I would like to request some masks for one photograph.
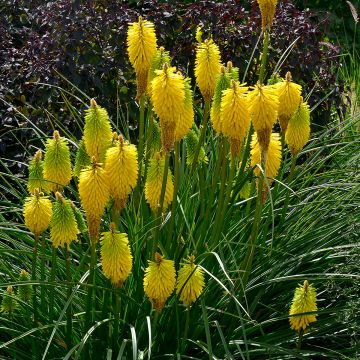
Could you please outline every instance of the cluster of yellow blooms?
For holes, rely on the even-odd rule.
[[[50,237],[54,247],[66,247],[76,240],[79,233],[76,206],[61,193],[74,176],[78,181],[78,190],[81,204],[86,216],[91,242],[95,245],[99,238],[101,222],[106,206],[111,198],[116,213],[126,206],[127,199],[137,184],[139,175],[137,147],[112,131],[108,113],[92,99],[86,112],[83,137],[79,145],[75,166],[72,171],[68,141],[60,136],[58,130],[47,142],[43,162],[40,149],[30,163],[28,189],[32,195],[25,200],[24,211],[25,223],[37,239],[50,225]],[[296,156],[306,143],[310,133],[310,108],[301,96],[301,86],[292,82],[291,74],[287,73],[284,79],[273,85],[265,85],[260,82],[251,87],[239,83],[239,71],[229,61],[226,66],[222,65],[219,48],[211,38],[202,42],[200,29],[197,34],[198,43],[196,53],[195,70],[196,82],[207,106],[209,106],[211,122],[216,133],[230,141],[232,159],[237,159],[252,123],[255,131],[251,144],[251,166],[265,164],[264,170],[270,182],[276,177],[280,167],[282,153],[280,135],[271,131],[278,120],[283,136],[292,154]],[[147,97],[159,121],[160,128],[161,150],[151,154],[147,167],[144,192],[146,200],[154,214],[158,210],[161,196],[166,157],[175,144],[188,135],[188,141],[194,148],[194,124],[193,96],[190,80],[171,66],[169,55],[162,47],[158,48],[153,24],[139,17],[138,22],[130,23],[127,38],[129,59],[136,73],[138,98]],[[144,290],[157,311],[161,311],[166,301],[175,289],[184,305],[191,305],[202,293],[204,286],[204,274],[192,255],[180,268],[177,280],[174,262],[155,252],[154,262],[150,260],[143,280]],[[130,274],[132,266],[132,256],[127,234],[118,232],[115,224],[111,223],[110,230],[102,233],[100,237],[102,269],[115,287],[120,287]],[[312,287],[304,284],[304,296],[299,294],[292,307],[293,314],[314,309],[308,305],[314,298]],[[271,26],[277,0],[259,1],[264,28]],[[164,193],[163,209],[167,208],[173,199],[174,189],[171,171],[169,168]],[[292,327],[296,329],[306,326],[316,318],[312,317],[292,317]],[[54,192],[55,198],[53,204],[44,193]],[[206,163],[206,154],[200,152],[199,158]],[[188,164],[195,160],[188,157]],[[260,175],[257,167],[255,174]]]

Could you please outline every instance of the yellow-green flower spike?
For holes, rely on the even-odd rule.
[[[110,231],[102,233],[101,242],[101,262],[104,275],[111,280],[112,284],[116,287],[121,287],[130,274],[132,267],[132,257],[128,240],[127,234],[115,230],[115,223],[110,223]]]
[[[159,124],[158,122],[154,120],[153,123],[152,133],[152,137],[149,149],[150,153],[149,156],[150,158],[154,157],[156,153],[158,153],[161,149],[161,136]]]
[[[150,159],[149,163],[147,176],[145,186],[145,198],[149,205],[152,211],[156,213],[160,205],[160,200],[165,164],[165,157],[161,157],[158,153],[154,158]],[[169,168],[166,185],[163,206],[163,210],[166,210],[173,198],[173,194],[174,188],[172,178],[172,174]]]
[[[196,52],[195,68],[195,72],[196,82],[205,101],[207,102],[211,101],[215,90],[216,80],[220,72],[221,67],[221,63],[220,52],[218,46],[211,40],[206,40],[198,45]]]
[[[4,294],[0,309],[0,313],[12,314],[19,306],[18,302],[15,297],[14,291],[12,286],[8,286]]]
[[[35,189],[34,194],[29,197],[25,198],[24,209],[24,216],[25,224],[36,237],[40,236],[49,226],[52,215],[52,205],[50,200],[46,197],[45,197]]]
[[[309,140],[310,134],[310,110],[309,106],[306,102],[302,102],[302,97],[300,104],[295,112],[289,121],[285,135],[285,140],[287,144],[292,155],[295,156],[299,153]]]
[[[193,166],[194,158],[196,149],[199,141],[199,137],[195,130],[191,129],[185,138],[186,150],[186,163],[191,167]],[[203,163],[207,164],[208,160],[207,156],[206,156],[204,147],[202,146],[199,153],[197,160],[197,164],[202,163]]]
[[[75,165],[73,171],[73,175],[78,178],[82,169],[83,169],[91,164],[91,160],[89,156],[86,151],[84,140],[82,139],[79,143],[77,153],[76,152]]]
[[[44,173],[43,171],[44,178],[48,183],[48,188],[54,192],[63,190],[63,187],[69,184],[72,176],[71,168],[70,153],[68,145],[68,141],[60,136],[58,131],[54,131],[53,138],[47,140],[44,161]]]
[[[157,41],[153,23],[149,21],[145,20],[144,21],[140,15],[138,22],[130,23],[127,34],[127,48],[130,62],[135,70],[137,82],[137,99],[146,92],[148,75],[154,55],[155,56],[157,48]]]
[[[54,195],[56,196],[56,200],[53,206],[53,214],[50,225],[50,237],[52,244],[55,248],[68,246],[69,247],[72,242],[77,240],[77,236],[79,232],[74,213],[72,209],[71,202],[63,198],[61,194],[58,192]]]
[[[100,229],[101,218],[104,212],[106,204],[110,196],[108,177],[105,171],[101,165],[97,163],[94,156],[92,159],[92,165],[82,170],[79,177],[78,190],[79,188],[79,194],[82,206],[85,211],[87,219],[90,237],[93,242],[97,242]]]
[[[37,189],[44,192],[48,191],[48,185],[47,181],[44,180],[43,172],[44,168],[44,163],[43,163],[41,150],[38,150],[32,160],[30,161],[29,166],[29,174],[27,186],[29,193],[33,194],[35,190],[36,189]]]
[[[167,51],[162,47],[160,47],[156,52],[154,57],[153,57],[148,75],[147,90],[148,93],[151,98],[151,83],[153,79],[154,79],[156,75],[156,71],[162,69],[164,64],[167,63],[170,67],[171,61],[170,56],[168,51]]]
[[[98,105],[94,99],[90,99],[90,108],[85,111],[85,122],[83,139],[84,141],[86,152],[91,159],[94,156],[98,162],[102,162],[104,160],[105,152],[109,147],[111,143],[112,139],[112,133],[111,126],[107,110]]]
[[[166,301],[170,296],[174,290],[175,284],[175,279],[176,275],[175,270],[174,261],[165,259],[158,253],[155,253],[155,261],[149,261],[149,265],[146,269],[143,283],[144,287],[144,291],[153,305],[157,312],[161,312],[164,306]]]
[[[295,291],[294,298],[293,298],[289,314],[294,315],[289,318],[291,328],[298,332],[302,331],[306,331],[310,324],[316,321],[317,314],[303,314],[310,312],[317,312],[316,295],[316,291],[313,285],[306,280],[305,280],[303,285],[299,284]]]
[[[88,230],[84,217],[82,212],[79,208],[75,206],[75,205],[71,200],[71,205],[76,221],[79,230],[81,234],[85,234]]]
[[[189,306],[194,303],[201,294],[205,285],[204,278],[203,270],[194,263],[194,256],[190,256],[189,260],[183,264],[179,271],[177,281],[176,288],[176,292],[180,299],[184,304],[184,305]]]
[[[138,175],[138,156],[136,146],[126,141],[120,135],[118,145],[108,149],[106,154],[105,169],[108,178],[110,194],[113,198],[115,202],[115,208],[119,210],[124,207],[127,199],[129,195],[137,183]]]
[[[33,290],[32,285],[24,284],[26,285],[19,285],[17,294],[20,300],[24,301],[25,302],[29,302],[31,299],[33,295]],[[24,281],[22,282],[28,281],[30,280],[30,276],[28,272],[22,269],[19,277],[19,281]]]
[[[288,122],[291,117],[297,109],[299,105],[301,96],[302,87],[297,84],[292,82],[291,73],[287,72],[285,79],[283,81],[276,83],[275,88],[277,90],[279,99],[278,115],[281,128],[282,132],[286,133]]]

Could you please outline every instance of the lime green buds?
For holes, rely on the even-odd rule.
[[[44,179],[48,182],[48,186],[50,190],[54,192],[63,190],[63,187],[69,184],[72,176],[71,169],[70,153],[68,145],[68,141],[60,136],[58,131],[54,131],[53,138],[47,140],[44,162]]]
[[[32,285],[25,284],[18,287],[18,295],[19,299],[25,302],[26,302],[30,301],[33,295],[33,290]],[[28,272],[22,269],[19,277],[19,281],[23,281],[23,282],[31,280]]]
[[[29,192],[33,194],[35,189],[46,192],[48,188],[48,184],[47,183],[44,179],[43,174],[44,167],[44,163],[42,159],[42,155],[41,150],[38,150],[32,160],[30,161],[29,166],[29,175],[27,187]]]
[[[56,200],[53,207],[53,215],[51,220],[50,229],[50,237],[55,248],[59,246],[64,247],[67,243],[68,247],[72,242],[77,240],[77,235],[79,232],[74,213],[72,209],[71,202],[63,198],[61,194],[58,192],[54,195],[56,196]]]
[[[83,169],[91,164],[91,160],[86,151],[84,140],[82,139],[79,144],[75,160],[75,165],[73,171],[73,175],[78,178],[82,169]]]
[[[199,137],[195,130],[191,129],[185,138],[186,150],[186,161],[187,165],[192,166],[193,166],[194,158],[198,142],[199,142]],[[204,147],[201,147],[200,150],[197,161],[197,164],[202,163],[207,163],[208,159],[205,153]]]
[[[19,305],[18,302],[15,297],[14,291],[12,286],[8,286],[7,289],[4,294],[0,309],[0,313],[4,313],[11,314],[17,309]]]
[[[110,145],[112,140],[112,134],[110,122],[108,114],[106,110],[97,104],[95,100],[91,98],[90,104],[90,108],[86,110],[84,132],[84,138],[83,136],[86,152],[91,159],[95,155],[96,161],[103,161],[107,149]]]

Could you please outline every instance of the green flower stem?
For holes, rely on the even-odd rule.
[[[66,277],[68,285],[67,294],[68,299],[71,295],[72,291],[72,287],[71,283],[72,279],[71,272],[71,255],[70,253],[68,244],[65,244],[66,269]],[[72,308],[70,303],[66,311],[67,322],[66,331],[66,343],[68,348],[71,348],[72,344]]]
[[[144,144],[144,138],[145,118],[145,96],[143,93],[140,98],[140,107],[139,128],[139,142],[138,146],[139,166],[139,182],[140,184],[142,165],[143,152]]]
[[[298,350],[300,351],[301,349],[302,342],[304,331],[301,329],[299,332],[298,336],[297,349]]]
[[[187,306],[186,311],[186,319],[185,323],[184,334],[181,345],[181,353],[184,353],[186,341],[188,334],[189,327],[190,323],[190,306]]]
[[[180,143],[178,140],[176,143],[175,141],[174,154],[174,189],[172,203],[171,212],[171,216],[169,228],[169,239],[173,239],[173,235],[175,220],[175,215],[177,203],[177,196],[179,187],[180,175]]]
[[[195,150],[194,155],[193,162],[190,173],[190,178],[191,178],[198,164],[198,159],[202,145],[203,145],[205,138],[210,111],[210,102],[206,100],[204,107],[204,112],[203,119],[201,125],[201,129],[199,141]]]
[[[44,234],[42,234],[41,241],[41,259],[40,274],[40,278],[42,283],[45,282],[45,268],[46,248],[46,239]],[[46,288],[43,284],[40,289],[41,304],[41,308],[43,312],[45,311],[46,307],[45,303],[46,297]]]
[[[93,294],[95,290],[95,283],[96,279],[95,278],[96,256],[96,241],[93,239],[91,239],[91,252],[90,267],[89,272],[90,270],[88,282],[90,286],[88,287],[87,298],[86,312],[85,319],[85,331],[87,331],[90,325],[94,320],[93,298]]]
[[[38,250],[39,236],[37,235],[35,235],[34,241],[34,245],[32,263],[32,267],[31,278],[32,280],[36,280],[36,270],[37,260]],[[34,323],[36,323],[38,315],[37,312],[37,286],[34,285],[33,288],[34,292],[33,297],[33,309]]]
[[[210,248],[212,248],[215,240],[217,239],[218,235],[218,230],[221,224],[222,210],[224,202],[226,182],[227,172],[227,163],[228,145],[227,141],[224,141],[224,150],[222,154],[221,171],[221,182],[220,191],[218,199],[217,210],[214,223],[212,235],[210,243]]]
[[[241,163],[239,171],[239,174],[242,175],[245,169],[250,153],[250,148],[253,132],[254,134],[254,129],[252,123],[251,124],[248,133],[246,141],[245,146],[243,149],[243,154]]]
[[[148,165],[149,160],[151,151],[151,146],[153,139],[153,130],[154,122],[153,115],[153,111],[149,111],[148,124],[148,126],[146,134],[146,144],[145,163],[145,174],[144,178],[146,179],[147,175]]]
[[[157,217],[157,221],[155,229],[153,242],[152,253],[152,257],[155,254],[157,247],[160,247],[164,256],[164,248],[161,243],[160,238],[160,234],[161,216],[162,214],[165,195],[167,180],[169,168],[169,163],[170,155],[171,154],[167,153],[164,155],[165,157],[164,174],[163,173],[162,186],[160,196],[160,201],[158,210],[156,215]]]
[[[200,203],[200,214],[199,219],[203,219],[204,217],[205,211],[206,195],[205,190],[206,187],[205,182],[206,174],[204,169],[204,165],[202,164],[199,169],[198,175],[199,179],[199,183]]]
[[[285,220],[286,215],[290,200],[290,191],[291,190],[287,189],[286,190],[285,200],[281,216],[279,227],[281,228]],[[287,181],[288,184],[290,184],[294,178],[296,166],[296,162],[297,156],[295,155],[296,156],[292,156],[291,162],[291,166],[289,175]]]
[[[261,66],[259,76],[259,82],[263,84],[265,72],[267,60],[269,44],[270,42],[270,36],[269,29],[266,29],[264,33],[263,52],[261,58]]]
[[[52,258],[51,265],[50,282],[54,284],[55,282],[55,278],[57,263],[57,249],[54,247],[52,247]],[[50,289],[49,304],[49,316],[50,322],[52,322],[54,318],[54,296],[55,292],[53,288]]]
[[[114,324],[113,343],[113,348],[115,352],[116,353],[117,353],[119,349],[118,348],[119,328],[120,311],[121,305],[120,288],[116,288],[114,289],[115,297],[115,301],[114,320]]]

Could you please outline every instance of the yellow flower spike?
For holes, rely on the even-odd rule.
[[[156,71],[156,76],[152,82],[152,96],[151,98],[155,112],[159,118],[160,123],[162,147],[165,152],[169,152],[173,146],[175,138],[175,133],[176,125],[179,120],[179,114],[184,113],[185,103],[185,83],[182,75],[175,72],[177,70],[173,67],[170,67],[165,63],[162,70]]]
[[[114,287],[121,287],[130,274],[132,267],[132,257],[128,240],[128,237],[126,233],[121,233],[115,230],[115,223],[110,223],[110,231],[102,233],[101,242],[101,262],[104,275],[111,280]]]
[[[306,102],[302,102],[302,97],[301,102],[297,109],[289,121],[285,135],[285,140],[293,156],[297,155],[307,143],[310,136],[310,110],[309,106]]]
[[[239,155],[240,149],[240,145],[243,140],[250,125],[250,117],[248,100],[245,95],[248,89],[247,87],[241,87],[238,81],[231,80],[231,85],[229,89],[223,91],[223,95],[221,101],[220,120],[222,132],[232,143],[232,155],[235,156]]]
[[[278,0],[258,0],[258,3],[260,8],[262,19],[262,30],[264,30],[267,28],[271,28],[275,14],[276,7]]]
[[[301,93],[302,89],[301,85],[292,82],[291,73],[287,72],[286,76],[284,81],[279,82],[274,86],[278,93],[279,101],[278,115],[281,128],[284,133],[286,132],[288,122],[290,118],[298,108],[300,101]]]
[[[265,172],[268,179],[269,184],[271,184],[273,180],[277,175],[280,169],[282,152],[281,149],[281,142],[280,137],[278,133],[271,133],[270,141],[268,149],[266,164],[266,168]],[[260,165],[261,148],[257,138],[257,134],[255,132],[252,137],[251,146],[251,167],[256,166],[254,171],[256,176],[260,176],[260,170],[256,165]]]
[[[134,69],[135,69],[137,81],[137,99],[146,92],[148,75],[154,55],[155,56],[157,48],[157,41],[153,23],[149,21],[145,20],[144,21],[140,15],[137,22],[131,23],[129,25],[127,35],[127,47],[130,62]]]
[[[94,99],[90,99],[90,108],[86,110],[83,140],[84,140],[85,148],[87,153],[90,158],[95,157],[97,161],[103,161],[104,159],[105,153],[111,144],[112,138],[112,134],[110,122],[107,110],[98,105]]]
[[[185,95],[183,112],[179,114],[179,118],[176,123],[175,132],[175,141],[179,141],[186,136],[192,127],[194,120],[193,100],[192,99],[193,94],[191,88],[190,78],[185,78],[184,81],[185,86],[184,87]]]
[[[44,178],[48,183],[48,189],[54,192],[58,191],[62,191],[63,187],[69,184],[72,176],[71,168],[70,153],[68,145],[68,141],[60,136],[58,131],[54,131],[53,138],[47,140],[44,161],[44,170],[43,172]]]
[[[160,154],[156,154],[154,158],[149,160],[149,164],[147,176],[145,184],[145,198],[149,205],[152,211],[156,212],[160,205],[160,198],[161,194],[165,163],[165,157],[161,157]],[[163,205],[163,210],[166,210],[173,198],[173,193],[174,189],[173,184],[171,170],[169,169],[166,186]]]
[[[196,52],[195,67],[195,75],[197,84],[204,99],[206,103],[207,102],[211,101],[214,94],[215,89],[216,81],[221,69],[221,63],[220,52],[218,46],[210,39],[198,44]]]
[[[78,188],[82,206],[85,211],[91,240],[97,242],[100,228],[101,218],[105,209],[105,206],[110,196],[110,192],[108,182],[108,178],[107,174],[100,164],[96,162],[95,156],[92,159],[92,165],[82,170],[79,177]]]
[[[42,158],[42,154],[41,150],[38,150],[32,160],[30,161],[29,166],[29,174],[27,186],[29,192],[32,194],[34,193],[35,189],[46,192],[48,189],[48,185],[47,181],[44,180],[43,173],[44,164]]]
[[[317,300],[316,295],[316,291],[313,285],[306,280],[305,280],[303,285],[299,284],[295,291],[294,298],[293,298],[289,314],[292,315],[296,315],[298,316],[291,316],[289,319],[291,328],[298,332],[306,330],[312,322],[316,322],[317,314],[305,314],[302,313],[313,312],[318,311],[316,302]],[[302,316],[296,314],[303,314]]]
[[[115,199],[115,206],[117,210],[121,209],[124,205],[133,188],[136,186],[138,177],[138,156],[136,147],[127,141],[126,142],[122,136],[119,136],[117,145],[108,149],[106,154],[105,169],[108,178],[110,194]]]
[[[55,196],[56,200],[53,206],[53,213],[50,225],[50,237],[52,244],[55,248],[68,246],[69,247],[72,242],[77,240],[77,235],[79,231],[73,210],[72,209],[71,201],[64,199],[60,193],[56,192]]]
[[[253,124],[258,137],[258,140],[262,149],[262,150],[266,151],[269,145],[270,140],[270,136],[272,128],[277,119],[277,113],[279,105],[279,102],[276,90],[273,86],[267,86],[257,83],[253,89],[248,95],[249,103],[249,109]]]
[[[204,275],[202,269],[195,264],[194,261],[195,260],[194,256],[190,256],[189,261],[183,264],[178,274],[176,289],[176,292],[180,299],[184,304],[184,305],[189,306],[196,301],[201,294],[203,290],[205,284],[204,279]]]
[[[24,216],[25,224],[36,237],[40,236],[49,226],[52,215],[52,206],[51,202],[48,198],[43,196],[35,188],[34,194],[29,197],[25,198],[24,209]]]
[[[145,295],[146,294],[157,312],[161,312],[164,306],[166,301],[170,296],[174,290],[175,284],[175,279],[176,275],[175,270],[174,261],[165,259],[158,253],[155,253],[155,261],[149,261],[149,266],[146,268],[143,282]]]

